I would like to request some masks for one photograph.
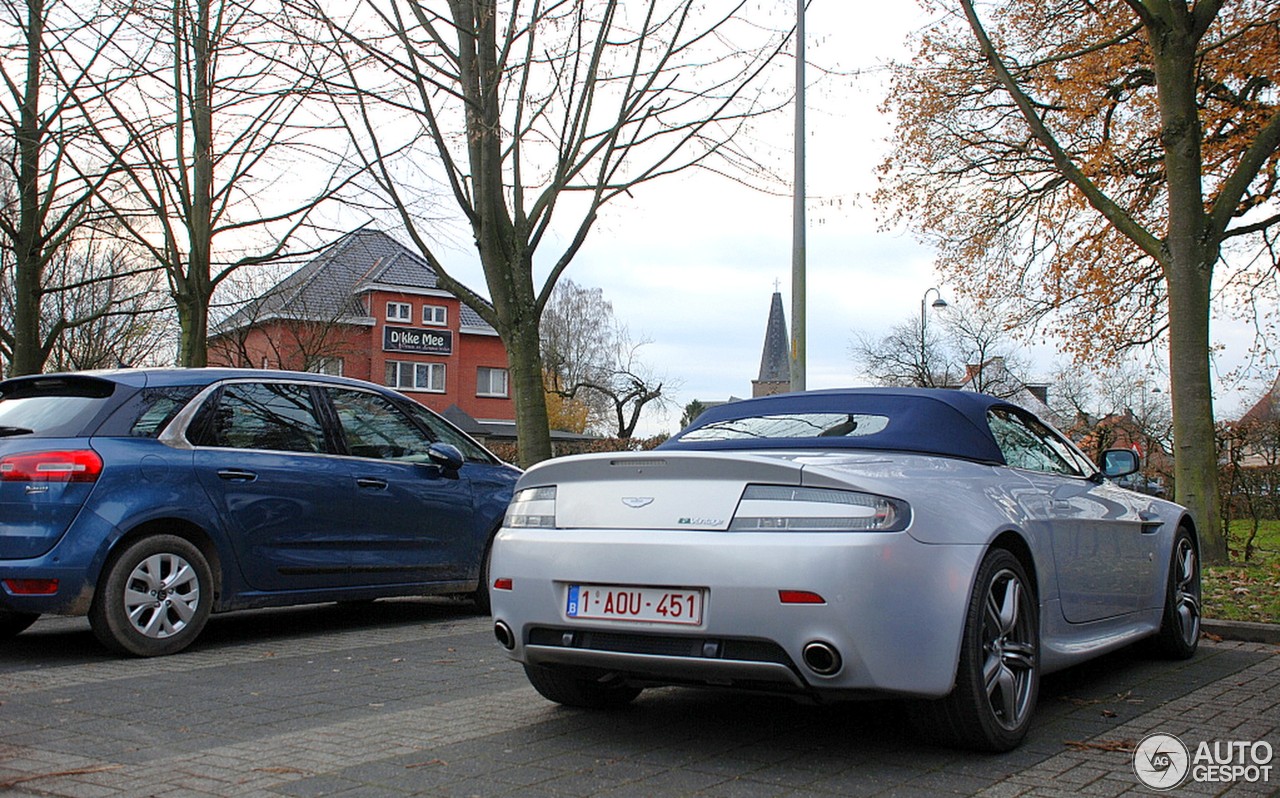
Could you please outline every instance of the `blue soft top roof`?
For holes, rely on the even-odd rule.
[[[991,433],[986,419],[987,411],[993,407],[1016,408],[1007,401],[969,391],[936,389],[888,388],[863,388],[801,392],[733,402],[708,409],[688,427],[658,448],[681,450],[816,449],[862,449],[916,452],[1003,464],[1005,460]],[[853,437],[822,436],[699,441],[682,439],[691,431],[722,422],[791,413],[826,413],[887,416],[888,422],[882,430]]]

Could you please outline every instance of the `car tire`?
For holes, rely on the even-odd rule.
[[[1188,659],[1196,653],[1200,636],[1201,614],[1201,576],[1196,542],[1190,531],[1183,525],[1174,537],[1166,585],[1164,608],[1160,630],[1152,641],[1155,652],[1162,657],[1170,659]]]
[[[4,610],[0,610],[0,640],[12,638],[31,626],[39,617],[39,613],[28,613]]]
[[[607,685],[591,679],[574,676],[558,670],[541,666],[526,664],[524,668],[529,681],[538,693],[548,700],[567,706],[594,709],[615,709],[627,705],[640,694],[641,689],[624,685]]]
[[[479,577],[476,589],[471,595],[478,613],[486,615],[491,614],[490,585],[490,561],[492,554],[492,537],[486,545],[481,559]]]
[[[185,648],[198,636],[209,616],[213,599],[213,583],[211,570],[202,552],[186,539],[170,535],[156,535],[139,539],[129,544],[109,560],[98,586],[89,614],[90,625],[96,637],[108,648],[119,653],[148,657],[172,654]]]
[[[1028,731],[1039,690],[1039,629],[1038,604],[1033,588],[1020,561],[1008,550],[994,548],[981,563],[968,606],[953,692],[941,699],[916,703],[913,714],[922,731],[948,745],[990,752],[1008,751],[1020,744]]]

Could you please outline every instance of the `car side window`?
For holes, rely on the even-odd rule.
[[[427,427],[438,441],[451,444],[459,449],[467,462],[484,463],[491,464],[495,462],[495,458],[486,450],[446,421],[425,408],[416,405],[409,408],[409,411],[418,422]]]
[[[429,462],[428,450],[432,440],[403,412],[385,397],[365,391],[329,388],[327,391],[339,421],[343,438],[349,455],[366,458],[412,462]]]
[[[1043,425],[1004,408],[995,408],[988,412],[988,420],[991,431],[1008,464],[1012,467],[1048,473],[1076,476],[1083,475],[1070,448]]]
[[[318,419],[311,393],[307,386],[273,383],[234,383],[225,386],[211,401],[215,404],[201,411],[202,423],[192,424],[191,443],[202,446],[294,452],[325,452],[323,427]]]

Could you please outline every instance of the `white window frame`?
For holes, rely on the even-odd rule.
[[[445,393],[447,385],[446,363],[387,360],[386,365],[386,385],[404,391],[416,391],[434,393]]]
[[[488,397],[507,398],[509,394],[509,370],[504,368],[490,367],[477,367],[477,396]],[[501,374],[501,391],[495,391],[493,383],[495,374]]]
[[[448,310],[447,306],[433,305],[423,305],[423,324],[433,326],[447,326],[448,320]]]
[[[412,304],[405,302],[398,302],[390,301],[386,303],[386,321],[411,323],[413,318],[412,311]]]

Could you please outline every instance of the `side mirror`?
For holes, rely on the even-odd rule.
[[[446,443],[438,442],[430,445],[427,455],[431,462],[446,472],[457,472],[463,465],[465,461],[462,453],[456,446]]]
[[[1129,449],[1108,449],[1103,452],[1100,465],[1103,475],[1110,479],[1116,479],[1138,472],[1140,465],[1137,453]]]

